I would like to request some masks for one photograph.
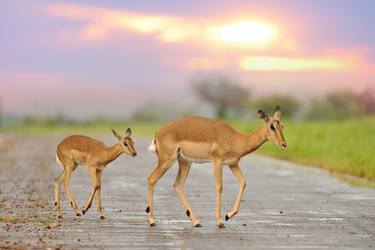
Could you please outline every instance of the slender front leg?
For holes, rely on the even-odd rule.
[[[68,166],[66,167],[65,168],[64,181],[64,185],[65,191],[70,201],[71,205],[73,208],[77,216],[80,216],[80,210],[75,201],[71,193],[70,188],[70,179],[72,171],[76,168],[73,166]]]
[[[215,160],[214,163],[214,171],[216,187],[216,195],[217,201],[216,212],[215,216],[217,221],[217,226],[218,224],[219,228],[225,228],[223,218],[222,220],[221,213],[221,203],[222,183],[222,173],[223,165],[221,160]]]
[[[238,180],[240,184],[239,190],[237,196],[234,206],[231,212],[226,215],[225,218],[227,220],[231,219],[235,215],[237,214],[240,208],[240,203],[242,199],[246,185],[246,179],[244,175],[242,173],[238,164],[234,164],[236,165],[231,165],[229,166],[232,172]]]
[[[56,176],[55,183],[55,209],[56,217],[58,218],[62,218],[61,209],[61,197],[60,195],[61,183],[64,179],[64,172],[63,170],[57,178]]]
[[[97,169],[94,167],[90,167],[90,166],[88,167],[90,178],[91,176],[92,182],[92,191],[89,198],[87,203],[84,209],[82,210],[83,214],[85,214],[91,206],[92,204],[93,199],[97,190],[99,189],[99,184],[100,186],[97,176],[97,172],[96,174]]]
[[[99,187],[97,191],[97,211],[99,214],[101,219],[103,219],[105,218],[103,209],[101,205],[101,184],[102,170],[98,170],[96,173],[97,174],[97,178],[99,183]]]
[[[155,186],[157,182],[173,164],[174,163],[176,159],[174,158],[166,161],[162,163],[159,162],[158,166],[157,166],[148,178],[148,206],[146,209],[147,216],[150,226],[156,226],[153,214],[153,194]]]
[[[187,177],[189,173],[191,167],[191,163],[187,162],[188,161],[179,160],[179,169],[175,182],[173,186],[179,197],[183,206],[187,209],[186,213],[193,223],[195,227],[201,227],[200,221],[199,221],[197,217],[193,212],[184,192],[184,185]]]

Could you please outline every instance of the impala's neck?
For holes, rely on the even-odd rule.
[[[117,158],[123,153],[121,145],[117,143],[117,144],[114,145],[110,147],[107,147],[106,151],[106,156],[104,160],[106,164],[107,164],[111,162]]]
[[[262,144],[268,140],[267,137],[267,126],[263,126],[259,128],[254,132],[249,134],[242,135],[242,136],[243,143],[241,143],[242,151],[241,149],[242,155],[244,155],[248,154],[258,149]]]

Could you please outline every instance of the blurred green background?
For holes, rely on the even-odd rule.
[[[282,122],[284,126],[284,132],[288,145],[287,150],[280,150],[273,144],[267,143],[256,152],[309,165],[315,165],[342,174],[346,174],[364,178],[371,181],[375,181],[375,156],[374,152],[375,138],[375,95],[369,90],[357,94],[348,90],[331,92],[319,99],[313,99],[306,103],[302,103],[291,96],[283,95],[272,95],[259,98],[252,98],[250,91],[237,85],[235,81],[224,78],[215,78],[192,83],[192,89],[196,95],[211,108],[210,116],[227,121],[240,131],[249,133],[263,124],[256,114],[258,109],[262,109],[272,116],[275,105],[280,104],[283,110]],[[95,118],[82,121],[66,117],[60,113],[50,117],[28,116],[21,119],[3,120],[0,132],[4,134],[12,133],[22,135],[50,135],[54,134],[65,135],[73,134],[100,135],[110,135],[110,127],[121,131],[128,127],[132,128],[135,137],[152,137],[155,131],[167,121],[179,117],[196,114],[194,110],[180,110],[166,106],[154,104],[147,104],[136,110],[129,118],[122,119]]]

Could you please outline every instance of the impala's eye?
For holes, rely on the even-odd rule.
[[[273,124],[270,125],[271,130],[276,131],[276,130]]]
[[[127,147],[128,145],[125,141],[124,145]]]

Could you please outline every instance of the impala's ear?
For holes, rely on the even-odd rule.
[[[125,137],[129,138],[131,135],[131,129],[129,128],[126,130]]]
[[[280,120],[282,114],[282,110],[280,106],[278,104],[275,109],[274,116],[275,119]]]
[[[119,140],[121,140],[121,136],[113,129],[111,129],[114,136]]]
[[[258,111],[259,118],[263,119],[266,123],[267,122],[269,121],[269,117],[268,116],[264,111],[260,110],[258,110]]]

